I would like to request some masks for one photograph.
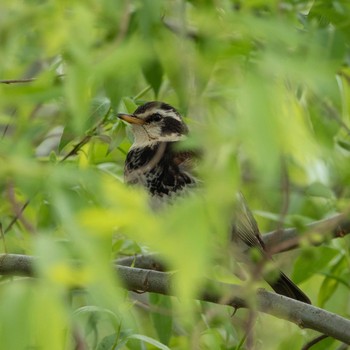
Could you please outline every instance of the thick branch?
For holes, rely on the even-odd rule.
[[[260,289],[257,293],[257,302],[256,306],[257,310],[294,323],[303,328],[309,328],[330,336],[343,342],[350,344],[350,321],[342,317],[311,305],[305,304],[283,296]],[[173,275],[174,274],[116,265],[116,272],[118,276],[127,289],[171,295],[173,292],[172,285]],[[204,288],[209,291],[199,296],[200,300],[231,306],[238,308],[248,306],[241,295],[244,295],[244,289],[238,286],[231,285],[214,282],[210,282],[209,288]],[[0,274],[22,275],[33,276],[33,263],[35,258],[29,256],[10,254],[2,254],[0,257]],[[229,298],[224,296],[229,294]]]
[[[26,276],[30,277],[34,276],[34,272],[33,265],[35,257],[25,255],[13,254],[0,254],[0,275],[13,275]]]
[[[142,254],[120,258],[114,261],[116,265],[125,266],[144,269],[160,271],[165,271],[167,270],[164,263],[161,260],[161,258],[159,254],[155,253],[151,253],[147,254]]]

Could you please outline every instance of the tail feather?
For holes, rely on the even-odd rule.
[[[237,247],[239,247],[244,251],[246,251],[253,247],[260,251],[263,258],[267,260],[271,259],[268,253],[265,249],[263,240],[262,240],[257,223],[242,194],[238,192],[238,201],[235,216],[235,223],[233,226],[231,239]],[[277,293],[300,301],[306,303],[311,304],[310,300],[302,290],[295,284],[281,271],[276,271],[278,275],[278,278],[273,280],[267,276],[263,276],[264,278]]]
[[[267,281],[274,290],[277,293],[294,299],[308,304],[312,304],[310,300],[303,291],[282,272],[280,272],[279,277],[275,280],[272,282]]]

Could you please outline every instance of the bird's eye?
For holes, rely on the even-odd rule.
[[[154,113],[149,119],[148,121],[151,122],[159,122],[162,118],[162,116],[158,113]]]

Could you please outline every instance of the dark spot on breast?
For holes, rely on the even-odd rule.
[[[195,185],[196,181],[187,171],[183,171],[182,166],[175,161],[176,147],[177,142],[168,142],[164,143],[159,143],[151,147],[145,147],[133,149],[129,151],[126,162],[126,172],[129,176],[128,183],[139,183],[145,185],[152,196],[157,196],[161,197],[174,194],[189,186],[191,187]],[[176,133],[178,129],[173,129]],[[160,150],[162,153],[159,155]],[[149,166],[146,164],[152,164]]]
[[[128,170],[134,170],[144,166],[148,163],[154,158],[157,151],[157,147],[143,147],[141,148],[137,148],[130,150],[128,154],[127,153],[126,164]]]

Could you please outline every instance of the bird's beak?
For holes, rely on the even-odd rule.
[[[131,124],[136,124],[141,125],[145,124],[145,121],[139,118],[134,115],[130,114],[118,114],[118,118],[122,119],[122,120],[127,122]]]

